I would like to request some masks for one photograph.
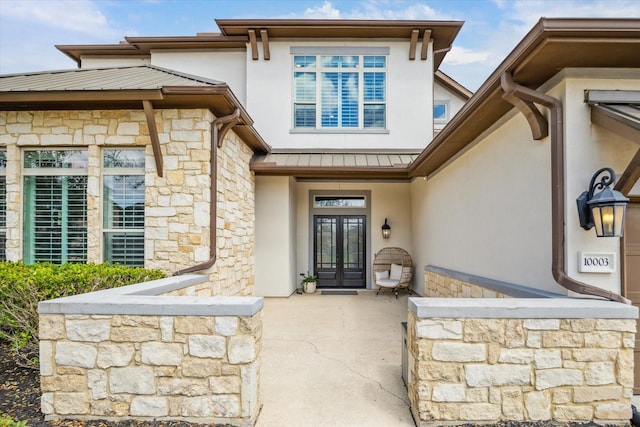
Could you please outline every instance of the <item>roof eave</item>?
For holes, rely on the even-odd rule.
[[[263,139],[253,127],[253,121],[249,115],[226,84],[210,87],[180,87],[170,86],[152,90],[72,91],[51,91],[7,92],[0,93],[0,110],[9,111],[99,109],[142,109],[142,101],[151,101],[155,109],[172,108],[207,108],[217,117],[232,113],[236,108],[240,108],[240,121],[237,132],[245,142],[256,152],[269,153],[272,149]]]
[[[622,63],[640,68],[640,55],[630,53],[640,45],[640,19],[557,19],[541,18],[538,22],[481,86],[463,107],[425,149],[411,165],[409,173],[410,177],[427,176],[435,171],[463,150],[502,116],[512,109],[512,105],[502,99],[503,92],[500,85],[500,77],[506,72],[512,73],[515,81],[522,85],[536,89],[562,69],[549,65],[545,70],[532,66],[532,60],[543,60],[545,55],[544,48],[549,46],[549,39],[555,43],[570,42],[576,44],[582,42],[588,47],[582,52],[572,51],[572,55],[565,55],[566,61],[578,61],[578,56],[582,54],[580,65],[593,61],[597,64],[591,49],[595,40],[603,44],[616,43],[630,52],[618,54]],[[571,67],[570,62],[562,67]]]

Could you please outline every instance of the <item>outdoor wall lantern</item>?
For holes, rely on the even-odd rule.
[[[387,224],[387,218],[385,218],[385,222],[382,226],[381,228],[382,230],[382,235],[384,239],[388,239],[390,236],[391,231],[391,227]]]
[[[587,230],[592,229],[595,225],[597,237],[621,237],[623,233],[624,215],[628,200],[623,194],[608,187],[614,182],[616,177],[614,171],[610,168],[606,167],[598,170],[591,179],[588,191],[583,192],[577,199],[578,211],[581,227]],[[604,173],[606,174],[596,183],[599,176]],[[597,189],[599,192],[595,193]]]

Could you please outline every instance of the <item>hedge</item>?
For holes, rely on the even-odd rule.
[[[0,339],[8,342],[14,351],[23,353],[28,358],[37,353],[38,347],[38,303],[42,301],[116,287],[163,278],[165,274],[158,270],[153,270],[109,264],[69,264],[57,265],[46,263],[26,265],[21,262],[8,262],[0,262]]]

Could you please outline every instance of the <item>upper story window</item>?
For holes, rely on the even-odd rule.
[[[433,118],[435,123],[446,123],[449,118],[449,105],[448,101],[439,101],[434,101],[433,114]]]
[[[294,87],[293,123],[295,128],[332,129],[351,129],[386,128],[386,56],[380,55],[294,55],[293,60],[294,69],[293,73]]]

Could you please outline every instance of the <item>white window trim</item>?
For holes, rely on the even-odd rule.
[[[449,101],[447,100],[434,100],[433,104],[432,113],[433,115],[433,109],[434,109],[436,105],[444,105],[445,107],[445,118],[443,119],[436,119],[435,115],[434,114],[433,119],[434,123],[447,123],[449,120],[450,112],[450,108]]]
[[[333,134],[360,133],[370,133],[385,134],[389,133],[387,120],[388,116],[388,102],[387,97],[388,83],[387,79],[388,75],[389,48],[371,47],[291,47],[291,123],[290,134],[307,133],[329,133]],[[340,126],[330,127],[322,127],[322,91],[321,74],[328,72],[357,72],[359,81],[358,94],[358,127],[344,127]],[[385,72],[385,99],[384,103],[376,102],[364,102],[364,76],[365,72]],[[295,97],[296,91],[294,75],[297,72],[308,72],[316,74],[316,97],[314,102],[296,101]],[[368,104],[385,104],[385,127],[364,127],[364,107]],[[298,104],[316,105],[316,127],[295,127],[295,107]],[[323,56],[359,56],[359,66],[352,68],[336,68],[322,67],[319,60]],[[316,68],[295,68],[295,56],[316,56]],[[364,56],[385,56],[385,68],[364,68]]]

